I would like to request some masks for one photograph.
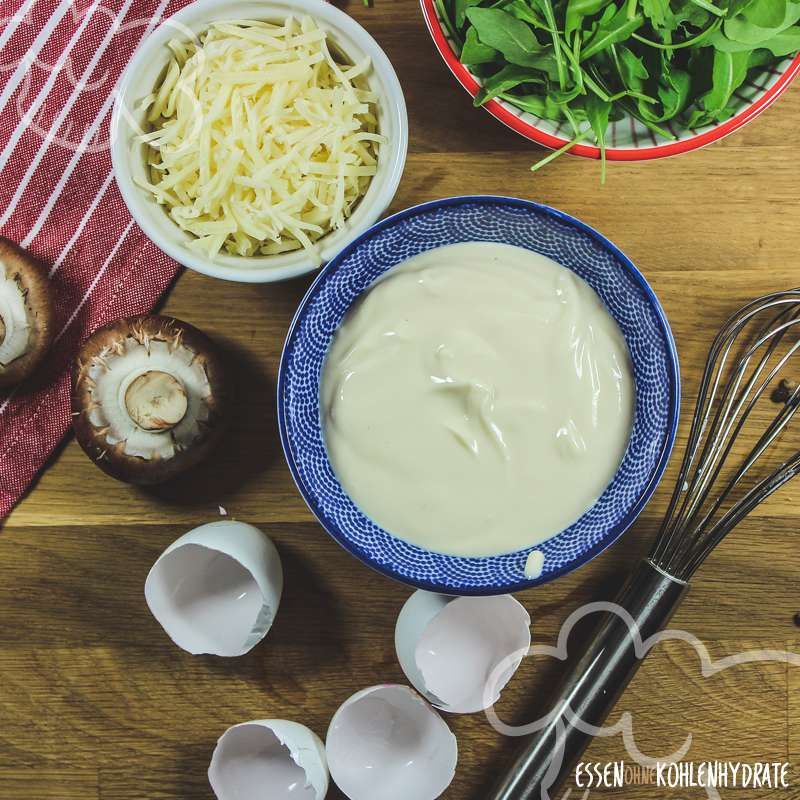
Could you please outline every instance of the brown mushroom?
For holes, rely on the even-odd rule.
[[[43,360],[52,342],[54,325],[50,285],[45,268],[28,253],[9,240],[0,236],[0,388],[18,384],[30,377]]]
[[[200,462],[220,439],[229,396],[229,385],[219,352],[207,336],[187,323],[166,316],[138,316],[117,321],[97,330],[82,347],[73,370],[73,410],[76,438],[91,459],[108,474],[120,480],[137,484],[154,484],[169,480]]]

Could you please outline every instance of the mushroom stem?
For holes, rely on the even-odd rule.
[[[165,432],[171,430],[183,420],[188,408],[188,397],[182,383],[170,374],[160,371],[149,371],[140,375],[130,383],[125,394],[125,406],[131,420],[144,430],[154,432]]]

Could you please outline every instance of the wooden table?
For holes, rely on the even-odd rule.
[[[149,493],[114,482],[96,470],[71,439],[59,450],[35,487],[10,516],[0,539],[0,800],[146,800],[212,798],[205,772],[215,739],[230,724],[254,718],[282,717],[300,720],[324,736],[332,712],[355,690],[383,681],[405,682],[393,651],[393,622],[410,590],[367,570],[337,546],[312,518],[291,482],[277,439],[274,384],[284,332],[309,279],[264,286],[222,284],[187,271],[167,299],[164,310],[199,325],[227,346],[238,368],[241,398],[232,433],[222,450],[193,480]],[[346,6],[380,41],[397,68],[409,105],[411,140],[407,169],[392,209],[462,192],[509,194],[545,202],[578,216],[620,245],[644,272],[665,306],[679,345],[686,398],[692,398],[709,338],[728,313],[751,296],[800,283],[799,161],[794,137],[800,106],[799,86],[744,130],[711,148],[670,160],[610,167],[607,185],[600,187],[598,164],[566,157],[534,176],[527,169],[542,153],[484,113],[476,111],[434,52],[415,0],[378,0],[370,10],[353,0]],[[795,786],[787,791],[723,790],[722,797],[800,798],[800,669],[778,663],[743,666],[703,679],[693,647],[674,642],[657,648],[617,707],[634,713],[637,746],[651,757],[671,752],[693,734],[688,760],[793,761]],[[190,527],[219,517],[220,508],[267,531],[281,550],[287,581],[281,610],[268,639],[247,656],[233,661],[189,656],[170,643],[144,605],[142,589],[147,571],[161,550]],[[754,646],[800,651],[798,572],[800,482],[760,509],[712,555],[673,623],[703,639],[714,658]],[[588,600],[608,598],[649,545],[672,485],[675,464],[654,499],[622,542],[579,572],[519,597],[532,614],[535,641],[551,642],[567,614]],[[497,734],[482,715],[447,718],[461,746],[459,766],[447,800],[481,800],[515,745]],[[499,709],[506,720],[525,722],[544,704],[559,664],[528,658],[503,696]],[[673,791],[631,785],[615,793],[627,799],[706,796],[701,790]],[[601,761],[628,758],[619,736],[594,742],[586,759]]]

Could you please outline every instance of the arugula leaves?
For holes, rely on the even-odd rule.
[[[493,48],[481,42],[474,27],[470,27],[467,31],[465,41],[461,53],[460,59],[464,64],[472,66],[497,61],[500,56],[499,52]]]
[[[586,60],[597,54],[605,51],[612,45],[627,39],[643,25],[644,19],[638,15],[631,17],[626,8],[622,7],[606,21],[601,20],[596,29],[593,36],[585,43],[581,53],[581,59]],[[614,8],[613,4],[608,8]]]
[[[642,0],[641,5],[643,15],[649,19],[655,28],[666,27],[668,21],[672,15],[669,0]]]
[[[569,0],[565,10],[565,24],[564,31],[566,38],[581,28],[583,19],[589,15],[594,15],[603,9],[607,4],[607,0]]]
[[[466,10],[466,16],[475,31],[480,42],[500,52],[509,64],[521,66],[536,66],[536,57],[543,48],[530,25],[499,8],[474,6]]]
[[[746,77],[750,52],[731,53],[719,51],[715,51],[714,56],[711,89],[701,97],[699,102],[706,112],[694,124],[704,124],[706,120],[713,121],[720,118],[726,113],[733,92],[742,84]]]
[[[527,83],[532,84],[536,81],[536,77],[531,75],[529,70],[515,65],[509,64],[484,82],[474,101],[475,105],[479,106],[502,93],[506,93],[519,86]]]
[[[707,125],[729,118],[737,108],[736,92],[754,71],[766,68],[780,58],[800,51],[800,0],[435,0],[448,32],[461,49],[460,61],[474,69],[483,82],[474,104],[481,105],[497,97],[541,118],[566,121],[573,129],[572,141],[561,150],[565,151],[582,139],[594,140],[600,148],[605,172],[605,140],[609,122],[631,115],[659,135],[674,139],[673,130]]]
[[[609,117],[612,107],[612,102],[603,100],[596,95],[592,94],[587,97],[586,108],[586,115],[597,142],[601,149],[601,159],[602,165],[601,178],[601,182],[605,182],[606,163],[605,150],[605,134],[607,130],[609,122]]]

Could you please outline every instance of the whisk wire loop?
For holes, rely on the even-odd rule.
[[[689,579],[726,535],[756,507],[800,473],[798,438],[786,437],[789,457],[782,456],[778,444],[800,407],[800,386],[790,387],[787,381],[800,350],[800,289],[763,296],[734,314],[715,338],[704,369],[683,461],[662,527],[648,559],[639,564],[617,596],[616,603],[626,614],[606,613],[582,656],[562,679],[547,726],[530,737],[491,796],[493,800],[540,800],[564,781],[592,738],[585,724],[598,728],[604,724],[617,698],[639,668],[642,658],[636,644],[665,629],[689,587]],[[780,378],[779,393],[770,393],[769,388]]]
[[[800,348],[800,289],[768,295],[745,306],[728,320],[712,344],[701,382],[685,455],[661,530],[650,556],[651,562],[680,580],[687,580],[729,531],[760,503],[798,473],[800,466],[800,450],[748,490],[747,481],[754,468],[772,449],[800,407],[800,386],[792,389],[739,465],[731,467],[737,443],[744,437],[749,422],[759,416],[769,389],[783,374]],[[742,496],[723,513],[726,504],[741,492]],[[725,469],[732,469],[732,476],[722,481]]]

